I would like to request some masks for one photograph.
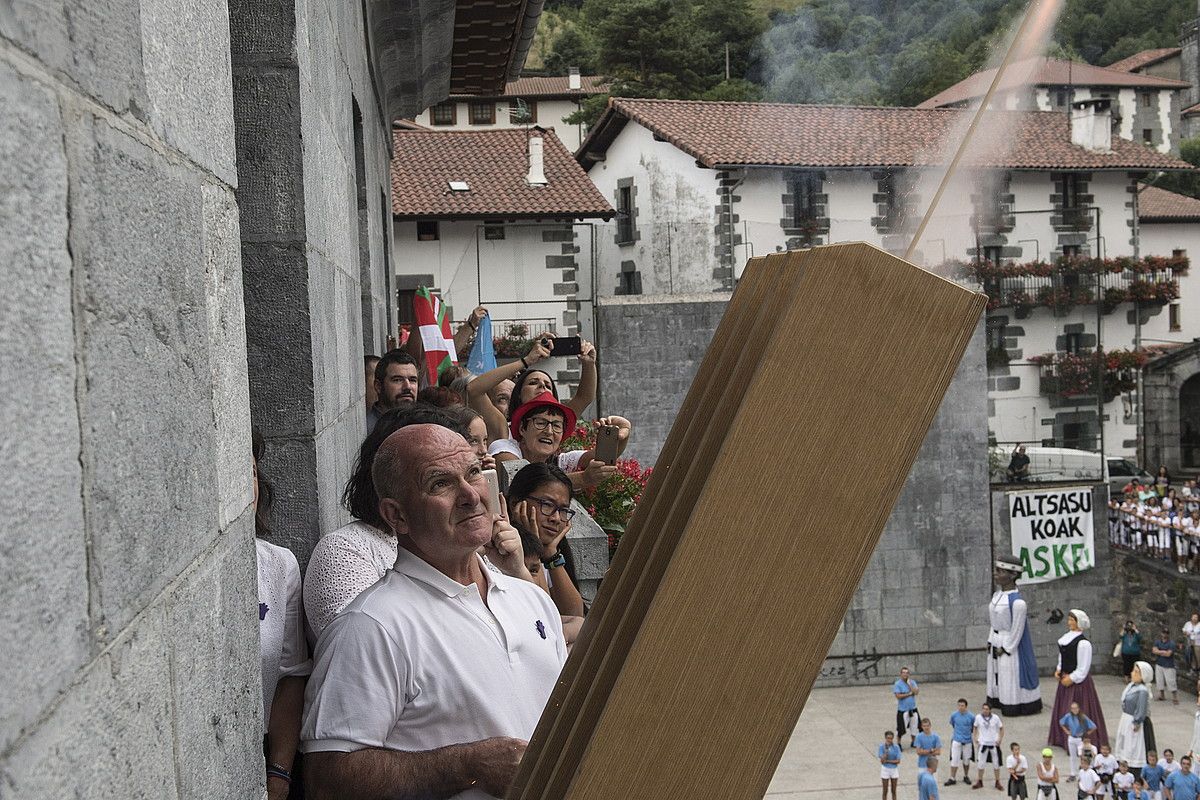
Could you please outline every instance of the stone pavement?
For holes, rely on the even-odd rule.
[[[766,800],[833,798],[840,800],[875,800],[880,797],[879,765],[875,755],[883,731],[895,726],[895,702],[887,685],[814,689],[767,792]],[[958,697],[966,697],[976,713],[984,695],[982,682],[922,683],[918,708],[933,721],[933,729],[945,742],[942,761],[938,769],[941,798],[997,798],[1006,796],[992,788],[974,791],[960,783],[950,787],[940,786],[949,774],[949,719]],[[1195,695],[1181,692],[1179,707],[1169,701],[1151,703],[1151,715],[1159,748],[1172,747],[1177,758],[1186,752],[1191,742],[1196,706]],[[1043,697],[1047,707],[1037,716],[1005,719],[1005,755],[1012,740],[1019,743],[1032,764],[1046,743],[1054,684],[1043,679]],[[1119,701],[1124,682],[1115,676],[1097,676],[1097,685],[1111,741],[1120,718]],[[898,798],[916,798],[916,754],[909,750],[905,739]],[[1056,749],[1055,760],[1064,776],[1068,772],[1066,752]],[[1063,798],[1074,797],[1074,792],[1060,792]]]

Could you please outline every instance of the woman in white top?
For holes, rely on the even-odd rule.
[[[253,452],[257,574],[264,715],[264,752],[266,756],[266,779],[269,800],[282,800],[289,796],[298,747],[306,681],[313,668],[304,634],[300,571],[295,556],[288,550],[258,538],[269,534],[269,514],[274,492],[257,467],[264,452],[264,442],[257,430],[253,434]]]

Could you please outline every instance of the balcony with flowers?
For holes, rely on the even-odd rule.
[[[947,263],[944,269],[955,278],[979,282],[989,297],[988,311],[1011,307],[1018,318],[1025,318],[1034,307],[1050,308],[1057,314],[1064,314],[1077,306],[1091,306],[1099,302],[1102,313],[1110,314],[1125,302],[1145,306],[1164,305],[1180,297],[1179,278],[1187,273],[1189,262],[1185,255],[1172,256],[1098,258],[1077,256],[1060,258],[1053,262],[1042,261],[1010,264],[997,264],[989,261],[973,262],[956,261]]]
[[[1052,353],[1031,357],[1028,361],[1040,367],[1040,393],[1058,402],[1069,403],[1096,402],[1097,386],[1101,387],[1103,400],[1106,404],[1123,393],[1134,391],[1137,385],[1137,373],[1150,358],[1145,351],[1123,350],[1098,350],[1075,353]]]

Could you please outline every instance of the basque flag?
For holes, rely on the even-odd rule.
[[[458,363],[446,307],[437,295],[433,294],[425,287],[419,287],[414,298],[414,314],[424,348],[429,384],[436,384],[441,371]]]

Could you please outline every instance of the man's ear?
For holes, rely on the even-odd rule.
[[[375,389],[378,395],[382,395],[383,391],[383,382],[376,377],[373,381]]]
[[[392,498],[381,498],[378,507],[380,515],[388,529],[398,537],[407,534],[407,525],[403,511],[399,502]]]

